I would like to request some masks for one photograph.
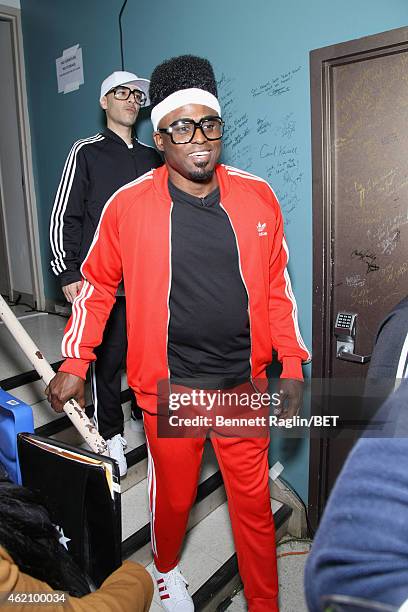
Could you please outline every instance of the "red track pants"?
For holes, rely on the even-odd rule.
[[[274,524],[270,504],[268,464],[268,452],[269,438],[232,438],[215,436],[211,439],[223,477],[228,499],[228,504],[240,574],[244,584],[244,591],[250,612],[278,612],[278,587]],[[157,417],[144,413],[144,419],[149,455],[148,480],[151,517],[151,540],[156,568],[162,572],[167,572],[177,565],[186,529],[189,513],[196,496],[205,438],[157,438]]]

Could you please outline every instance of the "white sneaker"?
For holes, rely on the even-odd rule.
[[[191,597],[187,590],[188,582],[179,569],[178,565],[167,573],[163,573],[159,572],[153,563],[153,574],[156,580],[161,602],[162,608],[170,612],[194,612],[194,605]]]
[[[108,453],[110,457],[114,459],[118,463],[120,475],[122,477],[126,476],[127,470],[127,465],[126,458],[124,453],[124,449],[127,445],[126,440],[119,434],[117,434],[111,438],[107,440]]]

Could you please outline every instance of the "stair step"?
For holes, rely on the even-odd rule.
[[[122,539],[125,540],[133,533],[138,531],[144,526],[149,523],[149,516],[147,490],[147,480],[146,478],[134,486],[122,492]],[[203,468],[200,475],[200,483],[208,478],[218,471],[218,466],[211,446],[206,444],[205,448],[203,462]],[[122,480],[124,484],[128,477]]]

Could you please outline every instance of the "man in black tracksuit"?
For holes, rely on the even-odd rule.
[[[152,169],[162,165],[162,160],[155,149],[139,142],[132,132],[140,107],[148,102],[148,81],[128,72],[115,72],[104,80],[101,87],[100,104],[106,113],[107,127],[94,136],[75,142],[67,158],[54,202],[50,223],[50,243],[53,257],[51,264],[53,272],[59,277],[65,298],[72,303],[78,297],[72,309],[81,309],[80,295],[82,279],[80,267],[89,249],[105,204],[117,190]],[[123,437],[123,415],[120,399],[121,372],[127,345],[126,336],[125,298],[123,288],[118,290],[116,302],[105,330],[103,341],[97,351],[97,360],[91,372],[92,391],[95,410],[95,420],[102,436],[107,439],[111,456],[118,460],[121,475],[125,476],[127,467],[123,449],[126,443]]]

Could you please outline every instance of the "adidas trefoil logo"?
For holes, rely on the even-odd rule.
[[[267,231],[265,231],[266,227],[266,223],[262,223],[259,221],[256,227],[257,227],[258,235],[259,237],[268,235],[267,234]]]

